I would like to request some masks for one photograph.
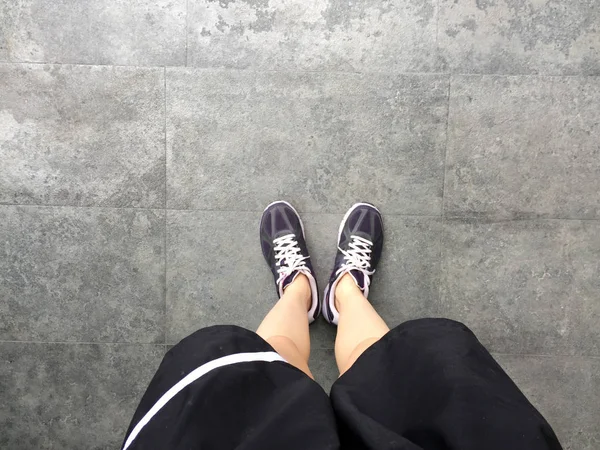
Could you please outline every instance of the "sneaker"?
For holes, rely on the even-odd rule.
[[[357,203],[351,207],[345,215],[339,228],[338,241],[338,249],[335,259],[334,268],[325,291],[322,308],[324,317],[328,322],[337,325],[339,318],[339,313],[335,306],[335,291],[339,280],[348,272],[365,297],[368,297],[371,278],[375,271],[380,259],[383,245],[383,220],[381,214],[376,207],[367,203]]]
[[[271,269],[274,277],[278,295],[281,297],[285,288],[301,273],[307,277],[311,288],[312,300],[311,307],[308,313],[309,323],[313,322],[320,312],[317,283],[313,274],[313,270],[306,244],[303,224],[297,212],[288,202],[278,201],[268,205],[263,214],[260,225],[260,236],[263,255]]]

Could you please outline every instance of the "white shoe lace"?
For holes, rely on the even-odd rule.
[[[282,282],[287,277],[295,271],[307,269],[304,261],[310,257],[308,256],[302,256],[300,248],[294,234],[288,234],[272,240],[276,247],[274,247],[277,270],[278,274],[279,274],[278,283]]]
[[[375,271],[368,270],[370,266],[372,248],[373,244],[370,240],[352,234],[348,250],[344,250],[338,247],[344,256],[345,261],[336,272],[336,276],[349,271],[354,270],[360,271],[364,274],[364,278],[367,288],[370,283],[370,276],[373,275]]]

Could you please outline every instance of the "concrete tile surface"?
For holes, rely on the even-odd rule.
[[[369,298],[390,328],[394,327],[408,320],[426,317],[438,317],[440,313],[439,292],[440,268],[440,238],[442,229],[440,220],[436,218],[416,217],[384,216],[385,237],[383,253],[379,268],[373,278],[373,283]]]
[[[326,349],[318,348],[316,349],[312,349],[309,361],[309,366],[315,379],[323,388],[327,394],[329,394],[332,386],[339,376],[339,372],[335,360],[334,350],[332,348]]]
[[[8,53],[8,46],[7,37],[5,32],[0,31],[0,62],[4,62],[8,61],[9,56]],[[2,7],[1,5],[0,8]]]
[[[202,326],[228,322],[255,329],[277,298],[272,277],[261,256],[257,229],[262,209],[273,200],[286,199],[301,211],[321,293],[330,274],[339,222],[347,208],[357,201],[373,201],[384,213],[386,241],[381,265],[373,281],[370,299],[390,326],[418,317],[447,316],[469,324],[553,425],[568,450],[600,449],[598,358],[600,354],[600,233],[600,9],[596,0],[410,0],[404,1],[158,0],[25,0],[0,2],[0,274],[0,359],[0,449],[118,449],[133,411],[165,348]],[[336,329],[320,319],[311,325],[313,373],[327,391],[338,376],[333,353]]]
[[[383,212],[409,214],[439,214],[441,206],[443,167],[447,109],[448,81],[446,76],[379,75],[228,71],[169,69],[167,73],[167,205],[171,208],[262,210],[265,205],[280,198],[290,199],[301,211],[320,212],[343,212],[356,201],[367,199],[379,205]]]
[[[487,218],[513,218],[542,217],[600,219],[600,156],[598,143],[600,139],[600,78],[514,77],[479,76],[454,76],[452,80],[449,121],[445,195],[445,214],[449,216]]]
[[[278,300],[270,270],[262,258],[258,235],[258,226],[261,213],[217,211],[168,211],[167,226],[167,342],[174,343],[199,328],[216,323],[237,324],[255,330],[269,308]],[[371,301],[392,326],[416,317],[439,315],[439,238],[441,227],[439,220],[432,218],[406,218],[391,215],[385,222],[386,232],[386,249],[370,295]],[[303,214],[308,242],[320,292],[324,290],[330,274],[336,250],[337,232],[342,215],[324,214]],[[324,323],[311,326],[315,348],[332,348],[336,329]],[[243,234],[235,234],[240,227],[249,231]]]
[[[55,344],[8,342],[0,342],[0,393],[3,399],[3,410],[0,416],[0,448],[13,450],[60,448],[66,450],[88,449],[109,450],[119,449],[128,425],[140,399],[162,358],[164,351],[163,345],[99,344]]]
[[[440,63],[453,72],[475,73],[545,74],[566,75],[581,74],[600,75],[600,54],[598,44],[600,40],[600,9],[594,0],[475,0],[440,0],[438,43]]]
[[[442,311],[445,316],[462,321],[474,331],[482,342],[492,351],[508,353],[586,355],[600,356],[600,298],[600,225],[595,221],[530,220],[489,223],[464,223],[448,220],[445,225],[442,250],[442,281],[441,285]]]
[[[410,319],[436,316],[440,315],[439,295],[441,219],[431,217],[407,217],[395,215],[384,215],[385,240],[381,262],[374,277],[369,299],[391,328]],[[337,249],[337,238],[339,226],[344,214],[302,214],[307,234],[307,241],[317,276],[318,283],[322,293],[328,282]],[[333,345],[334,334],[330,330],[326,330],[326,335],[315,329],[316,342]]]
[[[0,144],[2,159],[0,166],[0,203],[22,204],[137,207],[164,207],[165,176],[164,143],[164,70],[109,67],[46,65],[0,65]]]
[[[201,327],[216,324],[236,324],[252,330],[256,329],[265,315],[278,299],[272,275],[261,254],[258,228],[262,212],[168,211],[167,224],[167,246],[169,250],[167,257],[167,342],[174,343]],[[322,294],[327,282],[336,249],[337,230],[342,216],[327,214],[303,214],[303,220],[307,233],[306,237],[317,279],[319,290]],[[312,343],[313,348],[333,348],[336,329],[319,318],[311,327]],[[247,231],[231,238],[240,226]],[[225,248],[225,242],[230,242],[230,246]]]
[[[16,2],[4,2],[1,7],[0,26],[2,30],[4,52],[0,46],[0,58],[11,61],[57,63],[134,65],[156,66],[185,64],[186,54],[186,0],[24,0]]]
[[[384,215],[385,245],[379,268],[374,276],[369,299],[389,325],[393,327],[407,320],[424,317],[436,317],[440,314],[439,291],[439,281],[440,271],[439,262],[441,223],[439,219],[431,217],[406,217],[394,215]],[[307,234],[307,242],[320,291],[322,295],[330,277],[337,248],[337,238],[339,226],[344,214],[320,214],[304,213],[302,217]],[[327,324],[325,320],[319,320],[311,326],[312,348],[334,348],[336,327]]]
[[[596,450],[600,444],[600,428],[597,423],[600,412],[600,360],[596,358],[587,358],[552,356],[514,355],[497,355],[494,356],[538,410],[542,413],[553,428],[565,450]]]
[[[197,329],[214,324],[234,324],[255,330],[277,299],[274,282],[270,271],[261,254],[258,227],[261,213],[185,211],[167,211],[167,307],[166,326],[168,343],[175,343]],[[241,228],[249,232],[240,234],[235,231]]]
[[[436,62],[435,45],[437,20],[435,0],[412,0],[401,2],[368,0],[363,2],[334,0],[290,1],[275,0],[269,1],[254,0],[218,1],[190,0],[188,12],[188,63],[192,66],[271,70],[277,69],[357,71],[432,71]]]
[[[0,340],[92,342],[127,342],[164,343],[164,212],[148,210],[99,209],[17,206],[5,206],[0,209],[0,293],[1,303]]]

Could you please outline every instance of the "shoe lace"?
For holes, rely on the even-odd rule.
[[[276,247],[274,247],[277,270],[278,274],[279,274],[278,283],[282,281],[294,272],[302,269],[306,269],[305,260],[309,258],[309,256],[303,256],[300,248],[296,239],[295,234],[288,234],[272,240]]]
[[[352,270],[356,270],[362,272],[367,286],[370,284],[370,276],[374,274],[375,271],[370,271],[369,268],[371,264],[371,255],[373,243],[369,240],[355,235],[350,236],[351,241],[348,247],[348,250],[344,250],[338,247],[344,256],[344,262],[336,272],[336,275]]]

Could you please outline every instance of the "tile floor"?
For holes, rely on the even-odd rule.
[[[356,200],[369,200],[382,207],[388,232],[385,255],[372,292],[372,301],[391,325],[422,316],[449,316],[470,326],[553,425],[567,450],[600,449],[600,4],[595,0],[309,0],[58,0],[0,1],[0,276],[0,449],[118,449],[131,414],[166,347],[200,326],[230,322],[254,328],[277,297],[259,251],[256,227],[264,204],[285,197],[303,211],[319,279],[323,286],[335,248],[335,232],[344,210]],[[335,331],[321,321],[313,325],[313,369],[326,389],[336,378],[332,348]]]

